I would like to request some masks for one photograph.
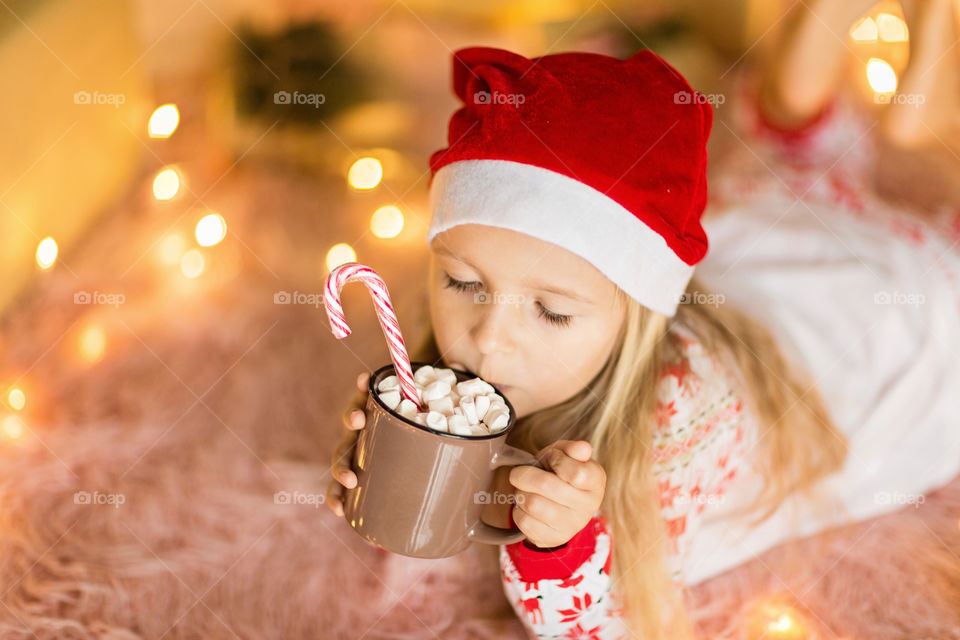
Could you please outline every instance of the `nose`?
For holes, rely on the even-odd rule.
[[[480,309],[479,319],[472,332],[472,336],[479,351],[485,356],[498,352],[505,353],[511,352],[514,346],[511,336],[511,332],[516,322],[515,314],[517,305],[509,304],[501,304],[493,300],[487,304],[477,304]]]

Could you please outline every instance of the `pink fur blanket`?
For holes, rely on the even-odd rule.
[[[181,220],[132,197],[13,308],[0,325],[3,381],[19,381],[27,394],[22,437],[0,444],[0,638],[367,638],[526,638],[501,590],[495,548],[476,546],[459,556],[432,562],[378,552],[321,504],[331,452],[339,436],[340,414],[357,372],[386,363],[386,350],[365,290],[347,287],[344,304],[354,335],[340,343],[328,332],[322,310],[309,305],[274,305],[275,291],[321,292],[323,254],[332,243],[359,234],[339,218],[317,225],[315,203],[346,207],[338,186],[240,167],[208,199],[219,204],[232,230],[224,244],[207,251],[207,273],[192,282],[154,260],[150,245],[169,228],[189,235],[192,218]],[[791,604],[820,638],[960,638],[960,562],[960,481],[959,477],[920,506],[774,549],[690,590],[690,609],[706,638],[741,638],[762,606],[776,599]],[[408,248],[382,248],[370,238],[358,244],[359,260],[377,268],[389,283],[410,341],[422,319],[423,290],[402,288],[423,267],[423,254]],[[92,366],[77,359],[78,331],[97,322],[108,336],[104,358]],[[126,301],[117,308],[72,303],[78,290],[124,293]],[[296,505],[274,501],[279,491],[300,492]]]

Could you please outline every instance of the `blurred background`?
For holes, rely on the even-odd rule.
[[[486,2],[287,0],[2,0],[0,10],[0,350],[0,522],[4,637],[311,637],[320,627],[339,637],[373,637],[384,629],[405,629],[413,610],[431,625],[429,597],[440,586],[475,595],[470,585],[452,586],[453,572],[380,557],[318,504],[281,505],[271,498],[279,490],[323,497],[329,460],[356,374],[387,362],[387,352],[365,289],[347,286],[342,296],[354,337],[335,341],[320,305],[328,270],[351,260],[374,266],[389,284],[408,346],[416,344],[426,322],[427,157],[446,144],[446,122],[458,105],[450,87],[452,50],[471,45],[500,46],[531,57],[568,50],[587,50],[623,57],[649,47],[674,64],[701,93],[723,94],[736,69],[768,53],[790,3],[771,0],[491,0]],[[893,92],[909,58],[910,40],[899,2],[883,0],[843,36],[852,52],[848,86],[868,110]],[[356,573],[382,590],[358,618],[339,605],[318,606],[318,598],[337,598],[330,585]],[[495,560],[483,555],[489,583],[477,617],[503,620],[502,637],[522,637],[496,582]],[[913,151],[945,168],[933,199],[941,204],[957,183],[957,140]],[[782,621],[801,612],[775,607],[762,613],[781,626],[764,629],[765,638],[808,637]],[[885,184],[890,190],[917,188],[918,161],[898,165]],[[721,104],[709,150],[718,159],[728,143]],[[471,616],[445,622],[467,626]]]

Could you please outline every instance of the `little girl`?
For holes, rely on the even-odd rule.
[[[674,68],[648,50],[624,60],[590,53],[561,53],[530,59],[504,50],[480,47],[454,53],[453,89],[465,105],[451,117],[448,146],[431,156],[430,295],[431,332],[413,359],[466,369],[497,385],[515,407],[519,419],[507,441],[538,455],[547,468],[523,466],[497,473],[493,489],[515,496],[510,506],[487,505],[482,518],[494,526],[518,526],[527,539],[499,549],[504,592],[528,631],[540,638],[693,638],[693,629],[684,611],[682,590],[789,537],[789,521],[778,507],[801,496],[817,498],[817,481],[865,464],[882,467],[891,461],[850,458],[847,438],[805,367],[823,362],[780,352],[779,344],[803,333],[782,329],[777,337],[760,322],[725,302],[725,276],[742,286],[741,308],[780,274],[750,277],[763,263],[744,252],[745,271],[728,252],[710,272],[717,291],[703,287],[692,271],[706,256],[706,145],[713,123],[713,108]],[[358,402],[343,416],[348,433],[335,452],[327,503],[341,515],[340,487],[356,484],[348,465],[357,431],[362,425],[366,376],[360,375]],[[941,453],[936,478],[960,471],[960,436],[947,431],[938,414],[922,430]],[[765,230],[734,227],[735,217],[718,216],[712,229],[748,246]],[[746,530],[775,523],[747,545],[715,528],[726,521],[741,524],[757,509]],[[956,347],[960,293],[952,289],[952,328]],[[828,520],[806,522],[814,532]],[[949,266],[960,272],[954,253]],[[788,291],[775,304],[789,302]]]

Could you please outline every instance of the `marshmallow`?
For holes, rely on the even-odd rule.
[[[479,378],[458,382],[452,369],[423,366],[414,373],[415,388],[421,401],[420,407],[405,397],[397,376],[387,376],[377,385],[378,395],[385,406],[405,418],[435,431],[466,436],[482,436],[494,434],[505,429],[509,423],[511,414],[503,397],[488,383]]]
[[[384,392],[393,389],[400,389],[400,385],[399,378],[395,375],[391,375],[382,379],[379,383],[377,387],[380,392]]]
[[[470,424],[477,424],[479,421],[477,410],[474,398],[470,397],[462,397],[460,400],[459,407],[457,407],[467,419]]]
[[[452,414],[454,407],[453,402],[449,396],[445,396],[438,398],[429,400],[428,404],[430,411],[435,411],[447,415]]]
[[[490,407],[490,398],[485,395],[479,395],[474,398],[474,402],[478,419],[478,420],[482,420]]]
[[[486,426],[481,423],[476,425],[470,425],[471,435],[475,435],[479,436],[490,435],[490,432]]]
[[[444,381],[436,380],[429,383],[423,391],[422,396],[423,400],[427,402],[447,396],[451,390],[451,386]]]
[[[457,378],[456,373],[454,373],[452,369],[448,369],[435,369],[436,377],[437,380],[441,380],[446,382],[452,387],[457,384]]]
[[[456,415],[454,415],[449,417],[447,421],[449,432],[459,435],[473,435],[472,432],[471,427],[468,423],[465,417]]]
[[[396,410],[401,401],[401,395],[399,389],[391,389],[378,394],[382,402],[391,410]]]
[[[488,393],[495,392],[495,388],[491,385],[480,378],[474,378],[456,384],[457,392],[461,395],[469,395],[473,396]]]
[[[427,415],[426,420],[426,425],[433,429],[441,431],[447,431],[448,427],[448,421],[446,416],[439,412],[431,410]]]
[[[430,382],[437,378],[436,370],[431,365],[426,365],[419,368],[414,374],[414,380],[418,385],[425,386]]]
[[[501,430],[505,428],[509,421],[509,415],[507,411],[499,408],[500,407],[492,407],[485,416],[483,422],[490,428],[491,432]]]

